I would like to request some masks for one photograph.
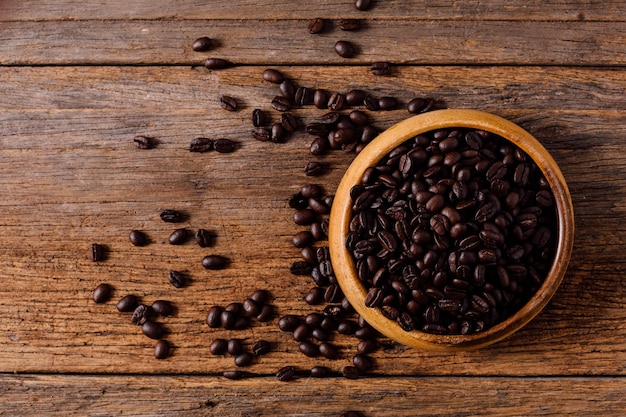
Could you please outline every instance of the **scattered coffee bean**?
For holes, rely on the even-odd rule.
[[[264,80],[275,84],[279,84],[283,82],[284,78],[282,73],[279,70],[269,68],[265,70],[264,71],[262,75]]]
[[[249,298],[242,303],[242,308],[245,315],[249,317],[254,317],[258,315],[260,311],[260,306],[253,300]]]
[[[203,137],[198,137],[191,140],[189,148],[190,152],[203,153],[213,151],[215,145],[215,141],[209,138]]]
[[[274,123],[271,127],[271,138],[270,140],[275,143],[283,143],[287,137],[287,135],[282,123]]]
[[[380,110],[392,110],[396,108],[397,106],[397,99],[393,97],[386,96],[384,97],[380,97],[378,101],[379,101],[378,106]]]
[[[274,308],[269,304],[265,304],[261,309],[259,313],[256,317],[256,319],[260,322],[266,322],[272,320],[274,316]]]
[[[244,351],[242,341],[238,339],[230,339],[227,344],[227,352],[232,355],[237,355],[239,354]]]
[[[296,131],[300,128],[300,123],[297,117],[291,113],[283,113],[281,116],[281,123],[283,127],[286,132],[292,133]]]
[[[158,340],[162,338],[165,333],[165,330],[161,324],[156,322],[150,321],[145,321],[142,326],[142,332],[147,336],[152,339]]]
[[[175,287],[176,288],[181,288],[185,286],[187,281],[186,277],[183,273],[179,271],[172,270],[168,272],[167,278],[171,285]]]
[[[324,342],[319,345],[319,351],[321,355],[327,359],[333,360],[337,358],[339,355],[339,353],[336,347],[330,343],[326,342]]]
[[[222,95],[219,100],[221,108],[227,111],[228,111],[232,112],[237,110],[238,105],[237,104],[237,100],[234,98],[230,96]]]
[[[227,353],[228,349],[228,341],[222,338],[218,338],[214,340],[210,343],[209,350],[213,355],[223,355]]]
[[[182,222],[185,218],[185,216],[180,212],[175,210],[169,209],[168,209],[161,212],[160,215],[161,220],[165,222],[175,223]]]
[[[353,357],[353,362],[354,366],[358,369],[360,373],[365,373],[371,370],[374,366],[374,364],[372,358],[364,354],[358,354]]]
[[[354,57],[356,53],[356,49],[354,45],[348,41],[346,41],[340,40],[342,41],[337,41],[334,48],[336,53],[340,56],[344,58],[350,58]]]
[[[216,152],[221,153],[229,153],[234,152],[237,148],[238,144],[234,141],[229,139],[221,138],[214,141],[214,148]]]
[[[237,314],[231,311],[229,311],[223,310],[220,316],[220,320],[222,327],[223,328],[227,330],[231,330],[235,328],[237,320]]]
[[[292,106],[292,102],[287,98],[283,96],[275,96],[271,103],[272,108],[280,112],[286,112],[290,110]]]
[[[344,109],[345,105],[345,95],[340,93],[334,93],[329,97],[328,104],[328,108],[334,111],[339,111]]]
[[[261,306],[265,305],[267,301],[268,301],[270,296],[269,292],[265,290],[259,289],[260,290],[256,290],[250,295],[249,299],[257,303],[257,305]]]
[[[223,269],[229,265],[230,261],[227,257],[219,255],[207,255],[202,260],[202,265],[207,269],[212,270],[216,270]]]
[[[358,379],[360,375],[358,368],[354,366],[345,366],[342,371],[342,375],[347,379]]]
[[[281,368],[277,372],[276,376],[279,381],[285,382],[290,381],[294,379],[296,375],[296,371],[294,367],[292,366],[285,366]]]
[[[234,370],[236,371],[224,371],[223,374],[224,377],[231,380],[239,380],[245,378],[247,375],[247,373],[240,371]]]
[[[317,109],[325,109],[327,108],[328,98],[327,92],[321,89],[316,89],[313,96],[313,103]]]
[[[311,342],[307,341],[304,341],[299,344],[299,348],[300,352],[304,354],[305,356],[313,358],[318,356],[320,352],[319,351],[318,346]]]
[[[304,171],[305,175],[310,176],[320,176],[324,174],[326,170],[324,165],[320,162],[311,161],[305,166]]]
[[[107,302],[110,298],[112,293],[112,286],[106,283],[102,283],[95,288],[93,292],[93,298],[94,302],[99,304]]]
[[[255,342],[252,348],[252,351],[255,356],[259,356],[264,355],[270,352],[271,350],[271,345],[268,341],[262,340],[258,340],[260,341]]]
[[[148,243],[148,239],[147,235],[143,232],[138,230],[132,230],[129,235],[129,239],[131,243],[135,246],[144,246]]]
[[[253,357],[252,356],[249,352],[243,352],[239,354],[234,358],[235,365],[239,367],[244,367],[249,366],[252,362]]]
[[[120,299],[116,305],[116,308],[121,312],[129,312],[134,311],[134,310],[138,304],[138,300],[136,296],[131,294],[124,296]]]
[[[151,137],[140,135],[134,137],[133,142],[138,149],[151,149],[155,147],[155,139]]]
[[[105,260],[106,256],[105,249],[104,245],[93,243],[90,247],[90,253],[92,261],[97,262],[99,262]]]
[[[424,98],[414,98],[407,103],[407,109],[409,113],[413,114],[417,114],[426,112],[432,109],[434,103],[434,99]]]
[[[212,70],[219,70],[228,68],[232,66],[234,64],[231,62],[223,59],[217,58],[210,58],[205,61],[204,65],[207,69]]]
[[[355,8],[358,10],[362,11],[366,11],[370,8],[371,4],[371,0],[355,0]]]
[[[278,327],[283,331],[288,332],[292,332],[297,328],[300,323],[300,319],[296,315],[290,314],[281,317],[278,321]]]
[[[150,308],[144,304],[140,304],[135,308],[131,318],[131,322],[136,325],[143,325],[148,319],[150,315]]]
[[[311,369],[310,373],[311,377],[316,378],[323,378],[328,377],[331,373],[331,369],[325,366],[316,366]]]
[[[339,24],[339,28],[344,31],[355,31],[361,29],[362,25],[362,21],[358,19],[340,19]]]
[[[251,117],[252,123],[254,127],[261,127],[265,123],[266,119],[265,113],[260,109],[257,108],[252,111]]]
[[[349,106],[353,106],[362,105],[366,96],[365,92],[361,90],[355,89],[354,89],[346,93],[346,102]]]
[[[390,74],[391,72],[391,64],[387,62],[376,62],[371,65],[371,71],[373,75],[380,76],[386,76]]]
[[[265,127],[258,127],[253,130],[252,133],[253,138],[257,140],[262,142],[266,142],[271,140],[271,130]]]
[[[213,245],[215,240],[215,234],[205,229],[198,229],[195,234],[195,239],[197,243],[200,247],[208,247]]]
[[[282,96],[288,100],[290,101],[294,99],[296,90],[296,87],[292,81],[288,79],[284,79],[279,85],[279,89]]]
[[[164,300],[155,300],[151,306],[151,310],[156,314],[160,316],[165,317],[170,316],[173,312],[173,308],[172,304],[168,301]]]
[[[180,228],[175,230],[170,234],[168,240],[171,245],[181,245],[185,243],[189,238],[190,234],[188,230],[184,228]]]
[[[324,19],[320,18],[315,18],[310,20],[307,26],[309,33],[314,34],[321,33],[324,29],[325,24]]]
[[[203,52],[208,51],[211,47],[212,43],[210,38],[208,37],[201,37],[197,39],[192,43],[192,49],[197,52]]]
[[[208,326],[212,328],[216,328],[221,327],[221,315],[223,311],[223,309],[219,306],[212,306],[209,310],[207,314],[206,322]]]
[[[159,340],[155,346],[154,353],[155,358],[160,360],[165,359],[169,356],[170,350],[170,343],[165,340]]]

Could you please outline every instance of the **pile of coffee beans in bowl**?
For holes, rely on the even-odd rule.
[[[434,334],[466,335],[483,331],[505,320],[519,310],[538,290],[552,266],[557,242],[558,228],[554,197],[547,180],[533,160],[518,146],[490,132],[466,128],[452,128],[433,131],[418,135],[393,149],[376,164],[366,169],[359,184],[351,187],[352,213],[345,245],[354,261],[357,276],[367,291],[365,306],[379,309],[386,318],[397,322],[404,331],[418,330]]]

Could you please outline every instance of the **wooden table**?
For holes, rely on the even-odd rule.
[[[624,242],[626,238],[626,153],[623,146],[626,133],[626,3],[616,0],[449,2],[374,1],[370,11],[358,11],[351,0],[274,0],[152,1],[0,0],[0,163],[1,169],[0,252],[0,415],[56,416],[113,415],[209,415],[222,416],[293,415],[336,416],[353,409],[365,416],[454,415],[515,416],[538,415],[619,416],[626,410],[626,331]],[[298,133],[282,144],[252,140],[250,112],[259,107],[276,119],[280,115],[269,106],[278,89],[260,76],[266,67],[276,68],[300,85],[340,92],[360,88],[375,96],[392,95],[404,103],[415,97],[433,97],[438,107],[482,109],[508,118],[534,134],[553,155],[567,178],[575,207],[576,236],[570,268],[555,298],[533,322],[510,338],[483,350],[452,354],[417,351],[381,339],[382,348],[373,354],[376,370],[358,379],[312,379],[304,371],[323,364],[338,372],[352,361],[357,339],[338,334],[333,341],[342,351],[338,361],[303,356],[289,334],[278,330],[276,319],[239,331],[208,328],[204,321],[209,307],[240,301],[259,287],[271,291],[277,315],[304,314],[324,307],[307,305],[302,298],[314,284],[309,278],[290,274],[289,266],[301,257],[290,238],[302,228],[292,223],[288,200],[304,183],[319,183],[331,194],[354,155],[336,150],[319,159],[309,154],[310,135]],[[163,298],[175,303],[177,314],[163,320],[174,351],[165,361],[153,358],[154,343],[114,307],[119,297],[134,293],[147,303]],[[221,374],[236,368],[231,356],[211,356],[207,346],[218,337],[270,341],[274,349],[247,368],[250,377],[234,382]],[[189,215],[181,227],[210,229],[218,235],[214,247],[202,248],[191,242],[175,247],[166,242],[175,225],[159,220],[160,211],[172,207]],[[241,146],[232,154],[189,153],[190,140],[199,136],[235,139]],[[404,107],[393,111],[368,113],[375,127],[383,129],[409,116]],[[199,262],[209,252],[229,256],[232,264],[222,271],[206,271]],[[115,287],[112,300],[104,304],[94,304],[91,291],[103,281]],[[332,49],[339,39],[351,40],[359,49],[355,58],[342,59]],[[315,178],[304,176],[303,165],[316,158],[329,165],[328,174]],[[170,269],[183,270],[192,280],[185,288],[175,289],[165,278]],[[237,65],[223,71],[209,71],[201,65],[208,56],[228,59]],[[294,381],[280,382],[274,375],[283,365],[293,365],[304,373]],[[325,111],[308,105],[293,110],[306,123],[318,120]],[[107,260],[94,263],[86,254],[94,241],[108,246]],[[342,32],[337,25],[341,18],[361,18],[365,27],[356,32]],[[151,244],[136,248],[127,241],[131,229],[145,230]],[[210,52],[194,53],[190,44],[201,35],[216,40]],[[156,137],[158,146],[148,151],[133,146],[136,134]],[[324,33],[309,35],[306,23],[315,16],[328,19]],[[221,110],[218,98],[224,94],[237,98],[240,109],[234,113]],[[371,62],[393,62],[391,76],[372,76]]]

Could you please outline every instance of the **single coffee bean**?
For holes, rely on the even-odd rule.
[[[181,228],[174,230],[170,235],[168,239],[169,243],[173,245],[181,245],[185,243],[189,238],[190,234],[188,230],[184,228]]]
[[[220,105],[222,109],[232,112],[237,110],[237,103],[236,99],[230,96],[224,95],[222,95],[219,99]]]
[[[271,131],[269,128],[263,127],[258,127],[253,130],[252,133],[253,138],[257,140],[262,142],[266,142],[271,140]]]
[[[352,106],[362,105],[364,101],[366,95],[364,91],[356,89],[347,92],[346,95],[346,101],[347,105]]]
[[[136,325],[143,325],[147,320],[150,314],[150,310],[149,307],[143,304],[139,304],[135,309],[131,317],[131,322]]]
[[[371,5],[371,0],[355,0],[355,7],[356,9],[361,11],[365,11],[369,9]]]
[[[373,75],[380,76],[386,76],[391,74],[391,64],[387,62],[376,62],[371,65],[371,71]]]
[[[300,342],[306,340],[310,335],[310,328],[304,323],[302,323],[297,326],[293,331],[293,336],[294,340]]]
[[[238,302],[230,302],[224,309],[225,311],[229,311],[234,313],[236,315],[240,315],[243,311],[243,304]]]
[[[223,310],[220,316],[220,321],[223,328],[227,330],[231,330],[234,329],[237,323],[237,314],[231,311],[229,311]]]
[[[332,360],[336,359],[339,355],[339,353],[336,347],[330,343],[326,342],[322,342],[319,346],[319,352],[323,357],[327,359]]]
[[[362,25],[362,21],[358,19],[340,19],[339,24],[339,28],[344,31],[355,31],[361,29]]]
[[[329,108],[334,111],[338,111],[342,110],[345,106],[345,95],[340,93],[333,93],[330,97],[328,101],[328,108]]]
[[[215,240],[215,234],[205,229],[198,229],[195,234],[195,239],[197,243],[200,247],[208,247],[213,245]]]
[[[291,274],[300,276],[307,275],[311,274],[312,270],[312,266],[307,262],[296,261],[290,266],[290,270]]]
[[[155,300],[151,306],[151,310],[156,314],[160,316],[165,317],[170,316],[173,312],[173,308],[172,304],[168,301],[164,300]]]
[[[202,260],[202,264],[206,269],[215,270],[223,269],[229,265],[230,260],[226,257],[219,255],[207,255]]]
[[[340,56],[344,58],[353,58],[356,53],[356,48],[352,43],[348,41],[341,40],[337,41],[334,48],[336,53]]]
[[[155,358],[160,360],[165,359],[169,356],[170,350],[170,345],[168,341],[164,340],[159,340],[155,346],[154,353]]]
[[[233,63],[227,60],[218,58],[209,58],[205,61],[204,65],[207,69],[212,70],[218,70],[225,69],[230,67],[234,64]]]
[[[282,124],[283,123],[274,123],[271,127],[271,141],[275,143],[280,143],[284,142],[287,136],[286,132]]]
[[[212,306],[209,310],[207,314],[206,322],[209,327],[212,328],[217,328],[221,326],[221,315],[223,311],[222,307],[218,306]]]
[[[181,212],[171,209],[166,209],[160,213],[160,217],[162,221],[166,222],[175,223],[182,222],[185,218],[185,217]]]
[[[342,371],[342,375],[347,379],[358,379],[360,375],[358,368],[354,366],[345,366]]]
[[[294,114],[290,113],[283,113],[281,116],[281,122],[282,126],[286,132],[291,133],[295,132],[296,131],[300,128],[300,123],[298,119]]]
[[[316,366],[312,368],[310,372],[310,376],[314,378],[324,378],[330,375],[331,373],[331,369],[325,366]]]
[[[354,366],[358,369],[359,372],[364,373],[365,373],[371,370],[374,366],[374,364],[372,358],[364,354],[358,354],[353,357],[353,362]]]
[[[259,289],[253,292],[249,297],[250,301],[251,300],[258,304],[257,305],[261,306],[265,305],[268,300],[269,300],[270,296],[269,292],[267,290]]]
[[[134,137],[133,142],[138,149],[151,149],[155,147],[155,143],[156,143],[155,139],[151,137],[140,135]]]
[[[257,108],[252,111],[251,118],[252,123],[254,127],[261,127],[265,123],[266,119],[265,113],[260,109]]]
[[[293,220],[296,225],[305,226],[310,225],[316,221],[317,215],[315,211],[311,209],[307,208],[307,209],[296,210],[293,215]]]
[[[249,352],[243,352],[235,356],[234,361],[235,365],[239,367],[244,367],[249,366],[252,362],[253,357],[252,356]]]
[[[269,69],[264,70],[263,74],[262,75],[264,80],[270,82],[270,83],[279,84],[283,82],[284,78],[283,74],[279,71],[275,69],[267,68]]]
[[[246,329],[250,327],[250,318],[246,316],[240,316],[236,318],[233,328],[235,330],[242,330]]]
[[[433,106],[434,100],[427,98],[414,98],[407,103],[407,109],[409,113],[413,114],[417,114],[426,112],[430,110]]]
[[[105,249],[104,245],[93,243],[90,247],[90,253],[92,261],[97,262],[103,261],[106,258]]]
[[[131,294],[124,296],[120,299],[116,305],[116,308],[121,312],[129,312],[134,311],[134,310],[138,304],[138,300],[136,296]]]
[[[271,103],[272,108],[280,112],[286,112],[290,110],[292,106],[291,100],[283,96],[275,96]]]
[[[278,326],[282,331],[289,332],[293,332],[297,327],[300,323],[300,320],[298,316],[291,314],[280,317],[278,321]]]
[[[325,23],[324,19],[320,18],[315,18],[310,20],[307,26],[309,33],[314,34],[321,33],[324,29]]]
[[[147,235],[143,232],[138,230],[132,230],[129,235],[129,239],[131,243],[135,246],[144,246],[148,243],[148,239]]]
[[[281,93],[282,96],[290,101],[294,99],[296,90],[296,87],[292,81],[288,79],[284,79],[279,85],[279,89]]]
[[[214,150],[215,142],[214,140],[204,137],[198,137],[191,140],[189,148],[190,152],[201,153],[209,152]]]
[[[253,300],[249,298],[247,298],[242,304],[242,309],[244,314],[249,317],[254,317],[258,315],[260,311],[260,306]]]
[[[305,356],[313,358],[318,356],[320,352],[319,353],[319,349],[317,345],[311,342],[307,341],[304,341],[299,344],[299,348],[300,352],[304,354]]]
[[[380,110],[379,104],[379,100],[376,98],[372,96],[368,95],[364,99],[363,103],[368,110],[372,111],[376,111]]]
[[[319,287],[314,287],[310,289],[310,290],[305,296],[304,298],[306,303],[310,305],[314,305],[319,304],[324,300],[324,292],[323,288]]]
[[[290,381],[294,379],[296,375],[296,371],[294,367],[292,366],[284,366],[277,371],[276,376],[279,381],[284,382]]]
[[[93,298],[94,302],[99,304],[107,302],[110,298],[112,293],[112,286],[106,283],[102,283],[95,288],[93,292]]]
[[[216,152],[221,153],[230,153],[236,150],[237,148],[237,142],[234,141],[229,139],[221,138],[214,141],[214,148]]]
[[[252,351],[255,356],[259,356],[264,355],[270,352],[271,350],[271,343],[265,340],[259,340],[253,344]]]
[[[187,280],[185,275],[181,272],[173,270],[171,270],[168,274],[167,278],[171,285],[175,287],[176,288],[181,288],[185,286]]]
[[[224,371],[223,374],[224,377],[231,380],[239,380],[244,378],[248,376],[250,374],[246,374],[248,373],[236,370],[234,371]]]
[[[380,97],[378,101],[378,106],[380,110],[392,110],[396,108],[397,106],[397,99],[393,97],[390,97],[386,96],[384,97]]]
[[[313,103],[317,109],[326,109],[327,107],[328,100],[328,96],[325,90],[320,89],[316,89],[313,96]]]
[[[262,322],[266,322],[272,320],[274,316],[274,309],[272,305],[268,304],[262,306],[261,309],[259,313],[256,317],[257,321]]]
[[[197,52],[203,52],[208,51],[211,47],[212,43],[210,38],[208,37],[201,37],[197,39],[192,43],[192,49]]]
[[[372,339],[368,339],[366,340],[362,340],[358,343],[357,348],[357,352],[361,354],[366,354],[371,353],[377,350],[378,346],[378,342],[376,340]]]
[[[228,347],[228,341],[222,338],[218,338],[214,340],[210,343],[209,350],[213,355],[223,355],[227,353]]]
[[[310,176],[320,176],[324,174],[326,170],[324,165],[322,163],[313,161],[308,163],[307,164],[304,169],[304,171],[305,175]]]
[[[230,339],[227,344],[227,352],[232,355],[237,355],[243,352],[244,350],[242,341],[239,339]]]

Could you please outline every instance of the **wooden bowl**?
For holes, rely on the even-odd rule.
[[[481,348],[503,339],[523,327],[543,309],[557,290],[565,274],[572,250],[574,235],[574,221],[571,197],[565,180],[558,166],[545,148],[530,134],[515,124],[495,115],[479,111],[450,109],[434,111],[411,117],[391,127],[382,133],[361,151],[347,170],[337,190],[331,212],[329,228],[329,242],[331,258],[337,280],[345,295],[358,313],[373,327],[386,336],[409,347],[443,351],[455,351]],[[373,166],[394,148],[414,136],[431,131],[446,128],[465,128],[485,130],[508,140],[526,152],[543,172],[554,194],[558,232],[554,261],[541,287],[520,310],[509,318],[483,331],[465,335],[436,335],[417,330],[405,331],[395,322],[385,317],[378,308],[368,308],[364,302],[367,291],[357,276],[353,259],[346,247],[346,239],[352,214],[352,202],[349,189],[360,182],[366,168]]]

